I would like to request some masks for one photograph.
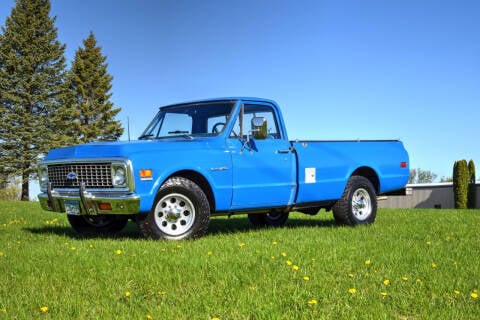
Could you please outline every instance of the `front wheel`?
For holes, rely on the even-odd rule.
[[[122,230],[126,225],[128,221],[128,218],[111,215],[82,215],[78,216],[72,215],[67,215],[67,218],[70,224],[75,231],[80,234],[91,235],[103,235],[116,233]]]
[[[352,176],[349,180],[342,196],[333,207],[333,214],[335,219],[338,224],[349,225],[370,224],[375,221],[377,209],[377,203],[375,189],[370,181],[366,178],[362,176]]]
[[[206,232],[209,224],[210,208],[209,203],[206,196],[200,187],[191,180],[181,177],[174,177],[167,180],[160,189],[157,195],[153,206],[149,214],[143,219],[139,221],[139,226],[142,233],[146,238],[163,239],[171,239],[176,240],[202,237]]]

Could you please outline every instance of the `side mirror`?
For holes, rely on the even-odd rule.
[[[264,117],[256,117],[252,118],[251,123],[252,132],[254,139],[258,139],[261,140],[266,139],[268,134],[267,127],[267,119]]]

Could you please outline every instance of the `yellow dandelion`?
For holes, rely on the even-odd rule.
[[[402,278],[403,281],[408,281],[408,277],[404,276]]]
[[[6,307],[2,307],[1,309],[0,307],[0,312],[2,313],[6,313],[7,311]]]
[[[166,295],[166,292],[164,291],[158,291],[157,294],[158,296],[162,296]]]
[[[122,250],[119,249],[114,252],[118,255],[121,255],[123,253]]]
[[[42,306],[41,308],[40,306],[40,310],[43,314],[44,313],[48,312],[49,308],[46,306]]]
[[[417,284],[418,283],[422,282],[422,280],[418,278],[416,280]]]
[[[389,279],[385,279],[383,282],[384,285],[386,286],[390,285],[390,280]]]
[[[476,299],[479,297],[478,293],[475,291],[477,290],[474,291],[470,294],[471,298]]]
[[[242,242],[242,243],[239,244],[239,247],[242,248],[246,245],[246,244]]]
[[[305,281],[309,281],[310,280],[309,276],[304,276],[303,279]]]
[[[286,257],[288,255],[284,252],[281,253],[282,257]]]
[[[318,304],[318,301],[316,299],[312,299],[308,301],[309,306],[310,305],[314,305]]]
[[[1,250],[0,252],[0,257],[3,257],[4,255],[4,254]]]
[[[313,258],[311,259],[312,263],[315,263],[317,261],[315,260],[317,259]]]
[[[431,241],[427,241],[426,244],[427,245],[429,246],[433,243]]]
[[[349,290],[348,288],[348,293],[352,295],[356,294],[357,290],[354,288],[350,288]]]
[[[366,260],[365,260],[364,264],[367,265],[371,265],[371,261],[372,260],[368,259]]]
[[[290,266],[293,264],[290,260],[287,260],[286,263],[289,267]]]
[[[458,290],[454,290],[454,292],[453,290],[454,294],[459,295],[460,293],[460,291]]]
[[[72,246],[70,249],[73,251],[77,250],[76,249],[76,247]]]
[[[213,317],[213,318],[210,319],[212,320],[219,320],[221,319],[217,317]]]
[[[273,261],[275,258],[275,256],[272,255],[271,258]]]
[[[354,278],[354,274],[350,273],[348,275],[349,278]]]
[[[147,320],[151,320],[154,318],[149,314],[147,314],[146,317]]]
[[[125,297],[128,298],[131,296],[131,292],[130,291],[126,291],[125,293]]]
[[[208,251],[207,255],[210,256],[214,255],[213,254],[213,252],[212,251]]]
[[[297,271],[301,268],[299,266],[295,265],[293,265],[292,269],[295,271]]]
[[[278,245],[277,241],[273,241],[272,244],[272,245],[276,246],[274,245]]]
[[[431,263],[431,267],[433,268],[437,268],[437,264],[435,263]]]
[[[389,294],[386,292],[382,292],[380,293],[382,297],[385,297]]]

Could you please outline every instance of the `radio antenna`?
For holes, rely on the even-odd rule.
[[[130,132],[130,128],[129,117],[127,117],[127,127],[128,141],[131,141]]]

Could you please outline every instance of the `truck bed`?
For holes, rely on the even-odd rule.
[[[377,186],[377,193],[383,193],[400,189],[406,184],[408,177],[402,165],[408,163],[408,155],[401,141],[397,140],[296,140],[291,143],[297,154],[298,186],[296,204],[337,199],[341,196],[349,177],[357,171],[367,171],[376,176]],[[378,176],[382,176],[382,183],[379,182]]]

